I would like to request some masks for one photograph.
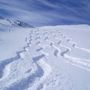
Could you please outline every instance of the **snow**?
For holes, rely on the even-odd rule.
[[[90,41],[89,42],[90,34],[90,26],[88,25],[59,25],[55,26],[46,26],[33,28],[15,27],[8,26],[8,28],[5,27],[4,29],[8,29],[3,32],[0,30],[0,90],[90,90]],[[2,29],[2,25],[1,24],[0,28],[1,30]],[[7,25],[6,21],[4,24],[6,23]]]

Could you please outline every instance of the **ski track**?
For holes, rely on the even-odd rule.
[[[50,31],[48,29],[48,31],[36,29],[29,33],[29,37],[26,37],[25,40],[27,44],[27,46],[23,47],[21,51],[18,51],[16,56],[5,60],[1,60],[0,63],[0,90],[33,90],[34,87],[34,90],[46,90],[47,86],[47,81],[50,76],[51,72],[53,74],[52,70],[52,66],[47,63],[47,59],[48,60],[51,54],[52,55],[55,57],[59,57],[62,56],[65,60],[65,62],[72,65],[85,70],[88,71],[90,71],[90,63],[89,59],[87,59],[79,58],[78,56],[76,57],[73,56],[68,54],[68,53],[72,53],[73,48],[74,49],[77,50],[77,49],[84,53],[86,53],[90,54],[90,50],[82,47],[79,47],[78,44],[67,37],[60,31],[55,32],[54,30]],[[12,81],[9,80],[13,75],[14,72],[16,76],[14,80],[13,78]],[[59,81],[54,80],[51,83],[59,83]],[[54,77],[55,79],[55,75],[51,75],[53,79]],[[15,72],[13,69],[15,65]],[[20,73],[21,76],[17,76],[20,75],[17,73]],[[50,80],[49,82],[48,80],[48,84],[50,84]],[[65,89],[61,89],[59,90],[63,90]],[[20,67],[19,65],[21,65],[21,68]],[[18,69],[21,69],[21,73],[20,70]],[[27,67],[29,68],[24,68]],[[10,81],[5,81],[8,80]],[[5,82],[5,86],[4,84]],[[69,90],[68,88],[67,90]]]

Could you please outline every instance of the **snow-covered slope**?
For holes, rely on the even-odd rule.
[[[89,42],[90,34],[90,26],[86,25],[61,25],[59,26],[48,26],[33,28],[13,28],[11,29],[16,29],[9,32],[0,32],[0,90],[90,90],[90,41]]]
[[[0,16],[0,28],[4,28],[5,29],[4,27],[25,27],[23,28],[27,27],[31,28],[29,27],[33,28],[33,26],[29,24],[19,20],[15,19],[3,18],[5,17]],[[2,30],[2,31],[6,31],[4,30]],[[0,30],[0,31],[1,31],[1,30]]]

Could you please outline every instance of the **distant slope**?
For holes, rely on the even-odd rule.
[[[19,20],[13,19],[14,20],[10,19],[0,16],[0,28],[1,30],[0,31],[5,31],[6,30],[5,27],[10,27],[8,28],[16,27],[29,28],[33,28],[33,26],[29,24]],[[1,29],[4,28],[3,30]]]

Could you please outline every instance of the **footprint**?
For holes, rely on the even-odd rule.
[[[59,45],[60,45],[62,41],[60,40],[56,43]]]
[[[48,40],[50,38],[46,37],[45,36],[44,40]]]
[[[41,47],[35,50],[38,52],[44,49]]]
[[[32,58],[34,62],[35,62],[39,60],[44,57],[46,56],[43,54],[40,55]]]
[[[61,56],[63,56],[69,52],[69,49],[64,50],[66,51],[61,52]]]
[[[39,36],[34,39],[36,40],[40,39],[40,36]]]
[[[54,56],[58,56],[59,51],[57,50],[54,51]]]
[[[36,45],[38,45],[42,42],[38,41],[37,40]]]

